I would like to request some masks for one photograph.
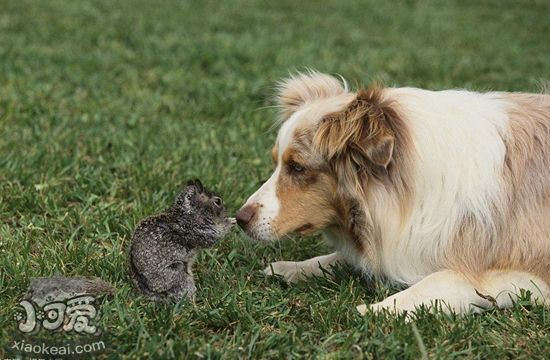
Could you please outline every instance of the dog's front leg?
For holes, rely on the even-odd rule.
[[[476,293],[476,286],[461,274],[450,270],[444,270],[429,275],[409,288],[391,296],[380,302],[374,304],[357,306],[357,310],[363,315],[366,313],[368,308],[377,311],[387,310],[391,312],[401,313],[402,311],[412,312],[418,307],[422,305],[429,307],[433,307],[437,301],[443,311],[447,313],[451,311],[458,313],[477,312],[483,309],[493,307],[490,298],[485,298]]]
[[[289,261],[280,261],[272,263],[262,271],[267,275],[280,275],[288,282],[297,282],[311,276],[317,275],[318,276],[323,275],[323,269],[331,271],[330,267],[344,261],[338,251],[330,254],[316,257],[307,260],[295,262]]]

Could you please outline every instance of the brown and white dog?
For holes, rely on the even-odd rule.
[[[464,313],[494,306],[509,307],[521,288],[529,290],[536,302],[550,304],[550,95],[500,92],[480,93],[460,90],[430,91],[413,88],[388,88],[374,87],[354,92],[349,90],[346,83],[328,75],[311,72],[289,78],[280,84],[278,100],[283,120],[272,153],[276,168],[269,180],[251,196],[237,214],[239,223],[251,238],[270,241],[290,233],[307,234],[321,230],[335,249],[334,253],[298,262],[277,261],[263,271],[282,275],[287,281],[296,281],[309,275],[322,274],[322,269],[341,261],[347,262],[367,273],[412,286],[369,307],[375,310],[412,311],[419,305],[433,306],[435,300],[442,302],[447,310]],[[360,305],[357,309],[364,314],[368,306]]]

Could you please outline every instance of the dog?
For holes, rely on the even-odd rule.
[[[343,79],[312,71],[297,74],[279,83],[277,100],[280,111],[280,127],[272,154],[276,171],[246,202],[236,215],[239,224],[252,239],[271,241],[292,233],[304,235],[319,231],[335,249],[333,253],[298,262],[281,261],[270,264],[264,271],[268,275],[280,275],[291,283],[312,275],[321,275],[337,263],[345,262],[372,276],[403,284],[409,287],[377,303],[356,307],[361,314],[371,311],[413,312],[421,305],[432,309],[440,304],[443,311],[461,314],[511,306],[522,289],[530,291],[532,301],[546,305],[550,304],[550,95],[500,92],[481,93],[462,90],[431,91],[415,88],[393,88],[378,86],[352,91]]]

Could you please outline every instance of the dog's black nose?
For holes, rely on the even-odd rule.
[[[237,222],[240,227],[244,229],[254,216],[256,211],[257,206],[254,204],[250,204],[252,205],[247,205],[243,207],[237,212],[236,217]]]

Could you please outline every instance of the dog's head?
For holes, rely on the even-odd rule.
[[[395,135],[394,130],[388,122],[388,111],[378,90],[362,90],[356,93],[348,91],[346,84],[331,76],[313,72],[286,79],[280,84],[278,99],[282,121],[272,153],[272,157],[276,167],[272,175],[247,201],[237,214],[237,221],[250,237],[260,240],[273,240],[290,233],[306,234],[334,225],[349,225],[356,197],[364,199],[368,179],[372,178],[380,180],[386,175],[394,157]]]

